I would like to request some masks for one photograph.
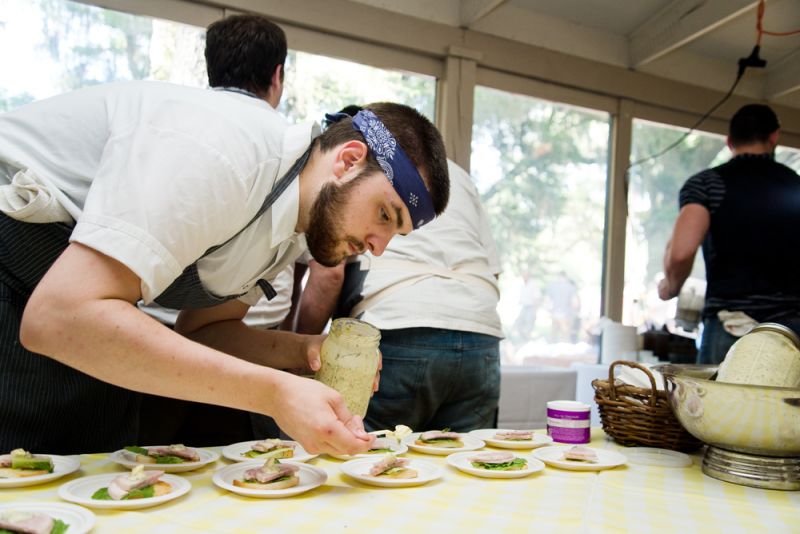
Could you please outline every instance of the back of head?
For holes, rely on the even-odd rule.
[[[427,118],[413,108],[402,104],[383,102],[363,106],[375,113],[391,133],[415,166],[420,169],[427,188],[430,193],[436,215],[443,213],[449,199],[450,187],[445,146],[439,132]],[[342,143],[352,140],[364,141],[363,135],[353,128],[352,122],[350,118],[330,124],[319,138],[319,146],[322,151],[327,151]],[[381,171],[381,167],[370,152],[369,164],[370,170]],[[356,106],[349,106],[341,111],[353,116],[362,108]]]
[[[214,22],[207,28],[205,54],[209,83],[210,87],[233,87],[248,90],[260,96],[265,95],[269,90],[272,76],[277,66],[285,64],[287,53],[287,43],[284,31],[278,26],[262,16],[248,14],[231,16]]]
[[[730,141],[733,147],[738,147],[754,143],[761,143],[766,142],[771,134],[780,128],[780,124],[777,115],[769,106],[760,104],[750,104],[742,107],[735,113],[730,122],[729,131],[729,135]]]

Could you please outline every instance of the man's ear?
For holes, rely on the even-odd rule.
[[[282,95],[284,86],[283,85],[283,65],[279,63],[276,67],[271,78],[269,92],[268,90],[267,101],[273,108],[277,108],[280,102]]]
[[[730,151],[733,152],[734,148],[732,141],[730,136],[727,136],[726,139],[726,144]]]
[[[777,146],[778,142],[779,134],[780,130],[776,130],[770,134],[768,138],[768,140],[770,144],[773,148]]]
[[[351,170],[362,167],[366,162],[368,152],[368,148],[364,142],[356,140],[351,140],[342,144],[337,150],[333,171],[337,179],[348,179],[356,175]]]

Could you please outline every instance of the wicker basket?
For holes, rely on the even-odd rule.
[[[675,417],[664,390],[657,389],[654,377],[647,368],[635,362],[619,360],[610,364],[608,380],[594,379],[592,383],[604,431],[621,445],[657,447],[681,451],[691,451],[700,447],[702,442],[687,432]],[[623,365],[642,370],[650,378],[651,388],[641,388],[615,381],[614,370],[617,365]]]

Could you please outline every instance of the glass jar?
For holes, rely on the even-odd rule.
[[[315,375],[316,379],[338,391],[342,396],[351,413],[364,417],[373,391],[374,378],[378,370],[380,331],[368,323],[353,318],[340,318],[333,321],[328,334],[321,347],[321,366]]]
[[[766,386],[795,388],[800,387],[800,338],[790,329],[778,323],[763,323],[758,325],[732,345],[719,368],[717,382],[723,382]]]

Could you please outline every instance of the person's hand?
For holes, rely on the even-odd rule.
[[[311,371],[315,372],[319,370],[321,365],[321,346],[327,335],[306,335],[304,343],[304,351],[308,367]]]
[[[374,380],[373,384],[373,388],[372,395],[379,390],[380,376],[380,372],[382,369],[382,353],[378,349],[378,366],[376,374]]]
[[[310,453],[355,454],[366,452],[374,441],[375,437],[365,432],[361,417],[350,413],[339,393],[320,382],[287,374],[274,393],[275,409],[271,415],[283,431],[297,441]]]
[[[658,295],[661,300],[669,300],[678,295],[672,293],[669,283],[666,277],[661,279],[658,283]]]

